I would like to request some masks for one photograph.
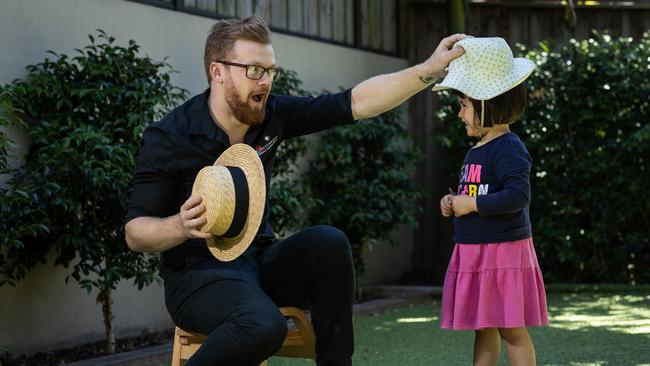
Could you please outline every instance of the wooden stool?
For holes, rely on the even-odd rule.
[[[304,358],[310,358],[315,360],[316,356],[315,349],[315,335],[311,324],[302,310],[294,307],[281,307],[279,309],[283,315],[294,323],[295,327],[289,327],[288,333],[281,348],[275,355],[283,357]],[[185,360],[188,360],[198,349],[207,337],[206,335],[186,331],[176,327],[175,332],[171,366],[182,366]],[[268,361],[263,361],[259,366],[266,366]]]

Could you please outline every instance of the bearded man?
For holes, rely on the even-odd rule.
[[[205,44],[204,63],[209,88],[177,108],[161,120],[148,126],[143,135],[143,146],[138,156],[132,193],[126,218],[126,242],[136,252],[162,252],[160,274],[164,281],[166,306],[175,324],[185,330],[205,333],[207,339],[186,365],[256,365],[271,356],[280,348],[287,332],[287,324],[277,307],[309,304],[316,337],[317,365],[350,365],[354,347],[352,312],[355,278],[350,246],[346,235],[335,227],[319,226],[308,228],[282,240],[275,240],[268,219],[268,203],[256,238],[244,253],[232,261],[216,261],[204,243],[212,235],[198,230],[205,222],[203,198],[191,194],[193,183],[200,169],[211,164],[231,145],[242,143],[255,147],[263,165],[268,189],[276,151],[281,141],[378,115],[397,106],[444,75],[449,62],[462,54],[463,49],[451,47],[464,35],[456,35],[443,39],[437,49],[425,62],[395,73],[376,76],[342,92],[314,97],[301,97],[270,94],[272,83],[279,75],[268,27],[260,17],[253,16],[243,19],[220,21],[212,27]]]

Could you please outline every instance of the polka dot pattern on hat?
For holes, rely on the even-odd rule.
[[[511,49],[503,38],[495,37],[486,38],[467,38],[457,42],[453,47],[464,47],[464,54],[450,63],[447,76],[441,83],[434,86],[432,90],[437,91],[451,88],[459,91],[471,98],[478,100],[488,100],[506,92],[522,82],[531,74],[535,66],[533,62],[524,58],[514,58]]]

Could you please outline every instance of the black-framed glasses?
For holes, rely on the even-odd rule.
[[[220,60],[215,62],[233,66],[242,67],[246,69],[246,77],[253,80],[258,80],[262,78],[265,72],[267,73],[271,81],[275,81],[280,75],[280,68],[265,68],[261,66],[255,65],[248,65],[237,63]]]

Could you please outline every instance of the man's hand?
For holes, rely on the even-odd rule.
[[[460,47],[453,48],[453,46],[456,42],[468,37],[464,34],[454,34],[454,35],[444,38],[439,44],[432,55],[422,64],[426,66],[425,74],[420,76],[420,80],[426,83],[431,83],[438,79],[442,78],[447,74],[446,69],[450,62],[464,53],[464,50]]]
[[[204,233],[197,229],[207,222],[206,217],[200,217],[202,213],[206,210],[205,206],[201,204],[202,198],[197,195],[191,197],[182,205],[179,213],[165,218],[141,216],[134,219],[128,222],[125,227],[125,237],[127,244],[131,250],[138,252],[160,252],[168,250],[192,238],[205,239],[212,237],[210,233]]]
[[[455,217],[459,217],[473,212],[477,212],[476,200],[476,196],[460,195],[453,195],[452,198],[452,206]]]
[[[452,199],[453,195],[451,194],[447,194],[441,199],[440,204],[441,212],[444,217],[451,217],[454,213],[452,203]]]
[[[202,203],[202,197],[197,195],[191,195],[181,207],[179,215],[180,217],[182,227],[186,237],[191,239],[192,238],[206,239],[211,237],[211,234],[202,232],[198,229],[207,222],[207,218],[199,216],[205,212],[205,207]]]

